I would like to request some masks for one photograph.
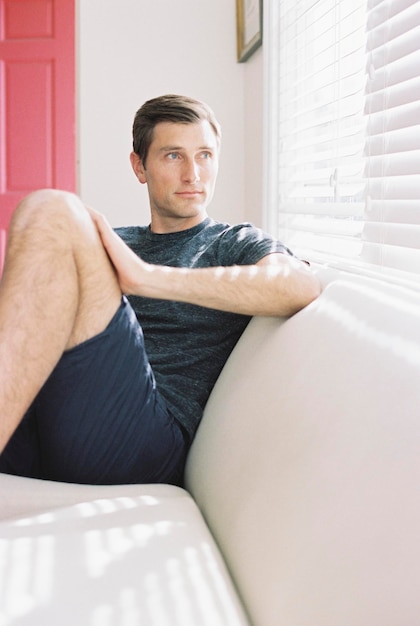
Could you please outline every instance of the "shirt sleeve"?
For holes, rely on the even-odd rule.
[[[281,253],[293,256],[292,251],[282,243],[269,235],[262,230],[248,223],[228,227],[221,235],[219,239],[219,247],[218,252],[220,265],[226,266],[233,265],[253,265],[269,254],[276,253]]]

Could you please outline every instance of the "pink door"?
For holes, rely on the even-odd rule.
[[[29,192],[37,188],[52,187],[74,191],[76,174],[75,134],[75,15],[74,0],[0,0],[0,274],[1,270],[6,235],[11,214],[18,201]]]

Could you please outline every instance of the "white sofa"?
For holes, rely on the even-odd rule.
[[[320,298],[291,319],[254,319],[230,357],[211,396],[187,462],[185,490],[165,485],[95,487],[54,483],[0,475],[0,626],[140,626],[222,626],[417,626],[420,622],[420,427],[420,294],[370,279],[320,273],[326,286]]]

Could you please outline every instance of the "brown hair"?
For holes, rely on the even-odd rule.
[[[214,132],[219,144],[221,140],[221,128],[213,112],[209,106],[203,102],[189,97],[172,94],[168,94],[146,101],[136,113],[133,124],[133,150],[139,157],[145,167],[149,149],[153,139],[153,134],[155,126],[161,122],[168,122],[184,124],[196,123],[204,120],[208,121]]]

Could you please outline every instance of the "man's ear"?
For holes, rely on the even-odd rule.
[[[130,156],[130,160],[132,168],[135,174],[139,181],[143,184],[147,182],[146,172],[142,160],[137,153],[131,152]]]

